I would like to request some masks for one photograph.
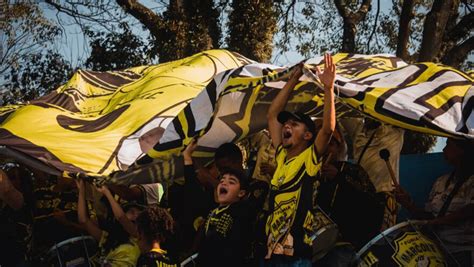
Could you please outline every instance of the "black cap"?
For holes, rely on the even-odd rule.
[[[311,117],[301,112],[294,112],[294,113],[287,111],[282,111],[277,115],[277,120],[282,124],[283,124],[290,119],[292,119],[296,121],[304,123],[309,131],[313,134],[313,139],[316,135],[316,129],[315,124],[311,118]]]

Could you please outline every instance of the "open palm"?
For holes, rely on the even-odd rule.
[[[316,66],[316,71],[321,82],[324,86],[325,89],[332,89],[334,85],[336,73],[336,67],[330,54],[326,53],[324,56],[324,63],[325,65],[323,73],[318,66],[317,68]]]

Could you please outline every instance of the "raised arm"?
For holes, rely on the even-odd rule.
[[[197,140],[195,139],[193,139],[186,147],[183,152],[184,165],[186,166],[189,165],[193,165],[192,154],[196,148],[197,146]]]
[[[298,80],[302,74],[303,63],[296,66],[291,75],[288,81],[283,88],[282,88],[273,101],[270,106],[267,114],[268,126],[269,131],[273,146],[276,148],[282,141],[281,133],[282,127],[281,123],[277,121],[278,114],[283,111],[295,86],[298,82]]]
[[[321,130],[318,133],[315,139],[315,144],[318,155],[322,155],[325,153],[331,137],[335,129],[336,121],[334,98],[334,85],[336,72],[336,68],[334,63],[330,54],[325,54],[324,59],[325,63],[325,67],[323,73],[317,66],[316,70],[319,78],[324,87],[324,100],[323,121]]]
[[[78,205],[77,209],[78,215],[78,220],[80,224],[84,226],[85,230],[95,239],[99,242],[101,237],[102,232],[100,228],[93,222],[90,219],[87,213],[87,209],[85,197],[85,185],[83,180],[82,179],[78,179],[77,178],[76,183],[78,190]]]
[[[106,186],[101,186],[103,187],[97,187],[97,190],[105,196],[109,202],[112,209],[112,211],[116,220],[120,223],[126,232],[128,233],[133,237],[138,238],[138,233],[136,225],[131,221],[128,218],[122,208],[116,200],[110,191]]]
[[[127,201],[131,201],[135,200],[137,201],[143,199],[143,195],[141,190],[137,187],[131,187],[124,185],[109,185],[108,187],[113,193],[118,195],[121,198]]]

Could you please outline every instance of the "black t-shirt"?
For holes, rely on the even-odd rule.
[[[197,260],[199,266],[244,266],[250,247],[250,242],[252,230],[252,222],[255,211],[251,202],[243,200],[226,206],[219,207],[213,210],[209,215],[204,226],[204,236],[199,248],[199,252]]]
[[[165,255],[167,254],[163,251],[150,251],[146,253],[141,255],[140,256],[137,262],[137,267],[175,267],[178,265],[174,263]]]
[[[193,243],[196,232],[194,228],[194,223],[197,218],[202,217],[204,220],[211,210],[216,207],[216,203],[214,201],[214,194],[213,190],[203,187],[198,181],[193,165],[184,165],[184,172],[185,182],[182,186],[174,184],[170,189],[169,196],[169,202],[171,210],[171,213],[178,225],[177,234],[177,238],[181,248],[185,251],[189,250]]]
[[[34,228],[35,242],[34,246],[37,253],[41,253],[48,249],[56,243],[57,243],[82,234],[75,229],[64,225],[55,219],[53,215],[54,210],[61,210],[64,214],[66,219],[71,222],[77,223],[77,207],[78,193],[73,190],[59,192],[54,190],[54,184],[53,186],[39,187],[34,190],[35,205],[34,212]]]
[[[16,266],[20,260],[24,259],[26,254],[28,254],[32,235],[32,215],[30,206],[26,204],[19,210],[14,210],[1,201],[0,202],[0,266]]]
[[[360,248],[368,242],[377,232],[380,227],[383,209],[377,200],[375,194],[375,189],[364,169],[358,165],[347,162],[338,162],[333,165],[340,171],[333,180],[325,180],[323,176],[318,190],[317,203],[332,219],[337,224],[343,240],[352,243],[356,248]]]

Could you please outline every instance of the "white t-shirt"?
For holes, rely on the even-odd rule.
[[[453,225],[443,225],[437,227],[437,233],[449,251],[453,253],[467,250],[474,251],[474,220],[470,219]],[[447,174],[438,178],[433,185],[428,201],[425,206],[425,210],[432,213],[436,217],[437,217],[446,200],[452,191],[456,183],[456,178],[448,184],[446,184],[451,174]],[[447,210],[445,215],[448,215],[453,212],[458,210],[467,205],[474,203],[474,175],[471,175],[462,185],[454,196]]]
[[[139,187],[143,194],[145,205],[148,205],[159,204],[163,195],[164,191],[163,186],[159,183],[154,183],[152,184],[145,184],[133,185],[133,187]]]

